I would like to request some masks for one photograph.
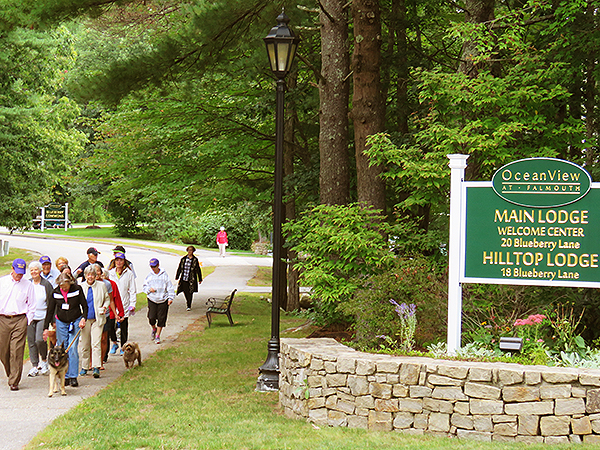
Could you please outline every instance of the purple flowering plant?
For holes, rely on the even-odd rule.
[[[389,345],[394,344],[400,352],[410,352],[413,348],[415,343],[414,338],[417,323],[416,310],[416,305],[404,303],[399,304],[393,299],[389,299],[389,301],[393,306],[400,320],[399,330],[396,334],[397,340],[395,341],[388,336],[381,335],[377,337],[384,339]]]

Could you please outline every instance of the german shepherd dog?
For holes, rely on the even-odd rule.
[[[49,389],[48,396],[52,397],[54,392],[58,392],[59,386],[60,385],[61,395],[66,395],[65,384],[65,377],[68,367],[68,355],[65,350],[64,343],[61,343],[61,345],[52,347],[49,351],[47,359],[49,371]]]
[[[123,360],[127,369],[132,368],[136,360],[138,361],[138,365],[141,366],[142,364],[142,359],[141,352],[139,346],[136,342],[128,342],[122,347],[124,353]]]

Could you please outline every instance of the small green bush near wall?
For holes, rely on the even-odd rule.
[[[386,336],[395,341],[401,331],[401,320],[395,310],[396,306],[391,300],[398,304],[415,304],[417,324],[414,343],[421,348],[440,339],[440,330],[445,330],[446,315],[439,312],[445,311],[447,300],[446,293],[447,278],[445,272],[425,257],[404,258],[398,257],[389,271],[368,278],[352,298],[343,304],[342,309],[356,318],[355,329],[357,346],[364,348],[376,348],[383,343],[381,336]]]

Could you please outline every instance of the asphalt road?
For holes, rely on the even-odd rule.
[[[19,450],[56,418],[75,406],[83,400],[95,394],[126,371],[121,357],[111,355],[99,380],[89,376],[79,377],[79,388],[67,387],[67,396],[54,395],[51,399],[48,395],[48,376],[26,377],[31,365],[26,360],[19,392],[9,391],[3,367],[0,373],[0,450]],[[227,296],[232,290],[262,292],[271,288],[254,288],[246,286],[246,282],[255,274],[257,266],[272,266],[272,258],[228,256],[221,259],[216,251],[197,251],[196,255],[205,266],[216,266],[214,273],[207,277],[194,297],[192,310],[187,313],[182,293],[177,297],[170,309],[167,325],[162,333],[163,343],[156,345],[150,339],[150,328],[147,322],[145,309],[137,312],[130,320],[129,331],[129,340],[139,342],[144,359],[161,347],[168,346],[190,324],[205,314],[205,300],[209,297]],[[106,264],[112,259],[112,249],[115,244],[96,243],[89,241],[38,238],[19,235],[0,235],[0,239],[9,240],[11,248],[21,248],[38,252],[51,257],[53,261],[60,256],[66,257],[73,269],[87,259],[86,251],[92,245],[101,252],[99,260]],[[163,250],[158,251],[147,246],[157,246],[156,242],[128,241],[123,243],[127,258],[133,262],[137,275],[136,283],[140,292],[145,275],[149,272],[148,261],[156,256],[173,281],[180,256]],[[185,246],[166,244],[161,247],[184,250]],[[225,316],[217,316],[215,320],[226,320]]]

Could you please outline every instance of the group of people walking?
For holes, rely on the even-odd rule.
[[[91,373],[94,378],[99,378],[109,355],[123,354],[122,348],[128,340],[129,320],[136,312],[136,276],[132,263],[126,258],[123,246],[113,248],[113,258],[107,268],[98,260],[99,251],[91,246],[87,251],[88,259],[72,271],[66,258],[58,257],[53,268],[50,256],[44,256],[28,264],[21,258],[13,260],[10,274],[0,278],[0,360],[4,366],[11,390],[17,391],[22,376],[25,345],[27,339],[32,367],[27,376],[34,377],[48,373],[48,340],[55,330],[56,344],[68,348],[69,365],[65,385],[78,387],[78,377]],[[148,300],[148,319],[151,329],[151,338],[157,344],[161,344],[161,333],[166,324],[169,307],[176,296],[175,289],[167,273],[161,267],[157,257],[149,260],[150,271],[145,278],[142,289]],[[188,245],[186,254],[180,261],[176,276],[178,283],[177,294],[184,293],[188,312],[191,308],[193,293],[198,291],[198,285],[203,281],[199,260],[194,256],[195,248]],[[29,279],[24,279],[28,267],[30,275]]]

